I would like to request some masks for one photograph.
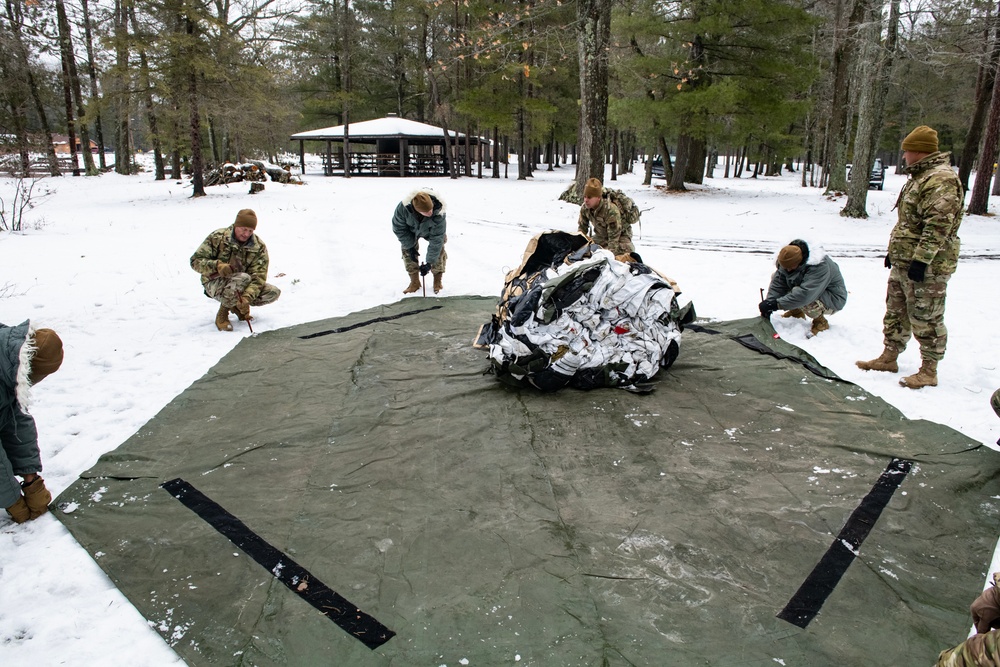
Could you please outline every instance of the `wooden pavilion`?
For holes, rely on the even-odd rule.
[[[324,175],[345,175],[345,156],[350,175],[398,176],[450,176],[448,162],[445,158],[445,133],[443,128],[398,117],[393,113],[385,117],[351,124],[345,129],[344,125],[301,132],[291,135],[290,139],[298,141],[301,169],[305,172],[305,142],[325,142],[325,150],[321,153]],[[490,158],[486,153],[491,144],[485,139],[449,130],[448,137],[450,142],[458,147],[458,157],[453,166],[459,174],[470,175],[471,166]],[[345,155],[345,145],[350,147]]]

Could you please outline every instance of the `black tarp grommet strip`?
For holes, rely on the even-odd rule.
[[[409,311],[390,316],[380,317],[350,325],[297,337],[301,339],[309,339],[327,335],[341,333],[376,323],[394,320],[413,315],[440,309],[443,306],[437,305],[429,308]]]
[[[835,375],[833,375],[814,365],[794,356],[782,354],[774,350],[762,342],[750,333],[736,336],[731,336],[731,339],[750,349],[779,359],[791,361],[800,364],[812,373],[818,376],[828,379],[843,382],[850,384],[849,382]]]
[[[856,556],[862,544],[872,529],[893,495],[911,469],[912,461],[894,458],[890,462],[871,490],[856,509],[826,553],[777,617],[803,629],[813,620]]]
[[[267,570],[290,590],[319,611],[346,632],[373,650],[390,640],[396,634],[361,610],[317,579],[307,570],[255,533],[239,519],[182,479],[177,478],[161,484],[163,488]]]

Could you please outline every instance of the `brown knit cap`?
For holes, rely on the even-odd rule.
[[[252,209],[247,208],[239,211],[235,219],[234,227],[244,227],[256,230],[257,224],[257,217],[255,213]]]
[[[34,343],[35,351],[30,363],[29,382],[34,385],[58,370],[63,360],[63,348],[61,339],[52,329],[42,328],[34,331]]]
[[[591,178],[586,181],[583,193],[584,198],[598,197],[602,196],[603,188],[601,181],[595,178]]]
[[[419,192],[413,197],[412,202],[414,209],[421,213],[433,213],[433,203],[429,194],[425,192]]]
[[[779,265],[787,271],[791,271],[795,269],[801,264],[803,255],[801,248],[795,245],[786,245],[779,251],[777,260]]]
[[[902,150],[923,153],[933,153],[938,151],[938,132],[925,124],[917,127],[908,134],[901,143]]]

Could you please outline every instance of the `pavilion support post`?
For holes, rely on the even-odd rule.
[[[399,145],[399,156],[400,168],[399,172],[401,177],[407,176],[408,154],[408,142],[405,138],[401,138]]]

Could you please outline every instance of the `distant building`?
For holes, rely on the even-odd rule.
[[[56,154],[70,154],[69,139],[67,135],[53,134],[52,138],[54,150]],[[90,140],[89,144],[92,153],[98,153],[99,149],[95,141]],[[75,137],[77,153],[82,152],[80,137]]]

